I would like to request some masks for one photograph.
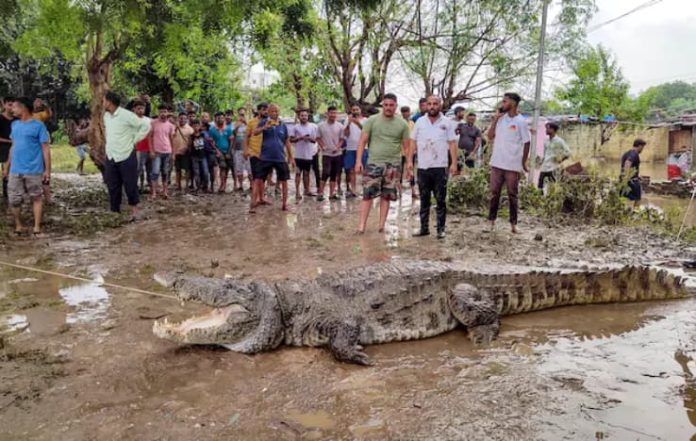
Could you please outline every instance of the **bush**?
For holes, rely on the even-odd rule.
[[[453,213],[463,213],[468,209],[481,209],[487,206],[490,197],[489,188],[489,179],[490,173],[488,167],[477,168],[472,170],[469,176],[458,176],[451,178],[448,184],[448,210]]]

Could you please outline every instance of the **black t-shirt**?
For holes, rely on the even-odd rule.
[[[631,162],[632,166],[631,168],[636,172],[629,172],[630,178],[638,178],[640,174],[640,157],[637,151],[632,149],[623,154],[621,160],[621,176],[624,176],[626,172],[624,169],[624,165],[627,160]]]
[[[206,139],[204,133],[199,133],[201,134],[191,136],[191,153],[193,157],[198,158],[206,158]]]
[[[10,139],[11,129],[11,125],[15,118],[7,119],[4,115],[0,114],[0,138]],[[11,143],[4,142],[0,142],[1,145],[11,145]]]

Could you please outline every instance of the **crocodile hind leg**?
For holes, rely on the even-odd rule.
[[[488,344],[498,336],[500,325],[499,313],[489,291],[485,290],[481,290],[469,284],[458,284],[448,296],[450,310],[457,320],[466,327],[470,338],[476,344]]]
[[[335,358],[341,361],[363,365],[372,365],[373,363],[363,351],[363,347],[359,343],[360,327],[355,324],[343,321],[337,321],[329,324],[326,330],[329,337],[328,346]]]

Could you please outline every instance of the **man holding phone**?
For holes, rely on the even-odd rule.
[[[344,169],[346,173],[346,188],[347,186],[346,198],[354,198],[357,196],[356,191],[356,180],[355,165],[358,160],[357,155],[358,146],[363,125],[366,119],[362,115],[362,111],[360,105],[354,104],[348,117],[344,124],[344,133],[346,149],[344,155]],[[367,150],[364,150],[362,157],[360,160],[364,167],[367,162]]]
[[[529,154],[531,137],[526,120],[517,110],[521,97],[515,93],[506,93],[488,131],[488,137],[490,141],[494,141],[492,156],[490,162],[490,187],[491,197],[489,211],[489,218],[492,230],[495,226],[503,184],[505,184],[508,193],[511,229],[513,233],[517,233],[518,209],[518,190],[521,171],[528,172],[527,162]]]
[[[316,140],[318,136],[318,130],[316,125],[309,122],[309,112],[305,109],[300,109],[298,116],[300,122],[292,127],[290,134],[290,140],[295,146],[295,155],[296,169],[295,173],[296,195],[296,201],[299,202],[302,198],[302,194],[300,190],[300,185],[301,179],[304,186],[304,196],[316,196],[311,192],[310,185],[310,175],[313,157],[318,151]]]

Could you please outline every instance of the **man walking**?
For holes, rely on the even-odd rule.
[[[360,106],[356,104],[351,107],[351,112],[345,122],[344,127],[345,151],[343,161],[343,165],[346,176],[346,188],[347,186],[346,199],[355,198],[357,189],[356,182],[355,164],[359,159],[365,167],[367,156],[367,151],[365,151],[362,158],[357,159],[357,150],[363,125],[366,119],[362,115],[362,111]]]
[[[543,190],[545,181],[549,181],[554,182],[558,179],[558,175],[560,171],[561,163],[570,156],[571,152],[565,141],[556,134],[559,128],[558,124],[554,122],[550,122],[546,124],[546,133],[549,138],[544,143],[544,152],[543,161],[540,168],[540,172],[538,188]]]
[[[309,122],[309,112],[305,109],[299,110],[299,124],[294,125],[291,130],[290,138],[290,142],[295,144],[295,156],[296,169],[295,173],[296,195],[296,201],[298,202],[302,199],[301,186],[301,179],[304,186],[304,196],[313,196],[310,187],[310,175],[312,163],[312,159],[316,153],[317,149],[317,144],[318,130],[316,125]]]
[[[382,113],[372,116],[364,123],[356,157],[361,158],[366,147],[369,143],[369,159],[363,182],[363,198],[360,209],[360,220],[358,233],[364,233],[371,208],[373,199],[380,198],[379,232],[383,232],[389,208],[390,202],[398,200],[398,186],[401,173],[400,160],[402,155],[407,157],[407,178],[413,173],[413,166],[409,149],[409,128],[405,120],[396,116],[397,106],[397,99],[394,94],[386,93],[383,99],[383,109]],[[363,174],[363,166],[361,162],[357,162],[355,169],[357,174]]]
[[[429,96],[428,101],[428,111],[427,116],[419,118],[411,132],[411,164],[414,154],[418,153],[418,181],[420,192],[420,232],[414,235],[420,237],[429,235],[429,222],[432,193],[435,197],[437,205],[437,239],[444,239],[445,235],[446,209],[446,198],[448,174],[448,160],[450,164],[450,174],[457,174],[456,152],[456,143],[457,137],[454,126],[441,112],[442,102],[438,96]]]
[[[492,229],[495,227],[503,183],[508,191],[511,231],[517,234],[518,208],[518,193],[520,173],[528,170],[527,162],[530,148],[530,135],[527,123],[524,117],[518,113],[517,109],[521,98],[517,93],[505,93],[502,104],[494,117],[488,132],[488,137],[494,144],[491,160],[490,185],[491,197],[489,211],[489,219]]]
[[[13,141],[10,138],[12,122],[16,119],[13,113],[13,106],[15,98],[7,96],[3,100],[3,111],[0,115],[0,168],[3,176],[2,181],[2,194],[4,198],[8,198],[8,178],[6,177],[6,173],[8,165],[10,149]]]
[[[278,106],[272,103],[268,107],[268,117],[261,120],[257,128],[254,129],[253,135],[263,134],[260,158],[261,162],[260,169],[261,180],[265,180],[270,173],[275,170],[277,178],[282,190],[282,211],[288,211],[288,183],[290,172],[289,167],[289,163],[295,165],[292,152],[287,126],[279,120],[279,110]]]
[[[330,179],[330,200],[338,200],[339,198],[336,193],[337,181],[343,166],[342,159],[342,150],[344,139],[343,126],[336,121],[337,117],[337,110],[335,106],[329,106],[327,110],[327,120],[318,124],[318,136],[317,140],[322,156],[322,176],[317,201],[323,201],[326,181]]]
[[[468,168],[474,168],[478,151],[481,145],[482,137],[481,130],[475,126],[476,118],[476,114],[470,111],[466,117],[466,121],[457,121],[456,133],[459,137],[458,144],[459,152],[462,157],[464,165]],[[461,164],[460,163],[459,170],[462,169]]]
[[[120,212],[122,192],[125,191],[131,211],[131,220],[135,220],[138,211],[137,207],[139,200],[137,181],[137,161],[134,147],[135,143],[147,136],[150,131],[150,123],[146,120],[138,117],[133,113],[120,107],[120,97],[110,90],[104,98],[104,106],[105,110],[104,119],[106,144],[105,151],[107,159],[105,163],[104,175],[110,198],[110,208],[112,212]]]
[[[187,188],[193,188],[190,145],[190,139],[194,131],[188,122],[188,118],[185,112],[180,112],[178,116],[175,132],[172,142],[173,146],[176,180],[176,187],[179,192],[183,191],[182,184],[182,175],[185,174],[186,184]]]
[[[33,118],[33,105],[30,99],[23,97],[16,99],[13,105],[13,113],[18,119],[12,122],[10,137],[12,141],[9,157],[9,162],[3,173],[3,177],[8,177],[8,201],[15,220],[15,232],[18,236],[24,233],[24,227],[21,221],[21,206],[25,195],[31,200],[34,219],[33,236],[37,237],[41,235],[41,226],[43,206],[42,196],[44,192],[43,185],[48,186],[50,182],[51,160],[48,131],[43,123]]]
[[[642,196],[640,181],[640,155],[647,144],[643,139],[638,138],[634,140],[633,147],[622,155],[621,162],[621,169],[620,180],[627,180],[627,187],[623,194],[625,197],[634,202],[635,207],[639,207]]]
[[[172,156],[174,137],[176,130],[175,126],[169,120],[169,108],[165,105],[160,105],[158,109],[159,113],[158,118],[151,123],[151,130],[149,135],[150,151],[150,155],[152,162],[152,167],[151,174],[152,180],[151,185],[152,193],[151,198],[153,201],[157,197],[159,181],[161,176],[161,187],[159,187],[159,191],[164,199],[168,199],[168,182],[173,160]]]
[[[234,166],[230,147],[234,140],[234,131],[232,125],[226,123],[225,116],[222,112],[215,113],[215,124],[209,128],[209,135],[214,141],[218,156],[218,164],[220,171],[220,184],[218,192],[223,194],[226,190],[227,184],[228,171],[234,175]]]

